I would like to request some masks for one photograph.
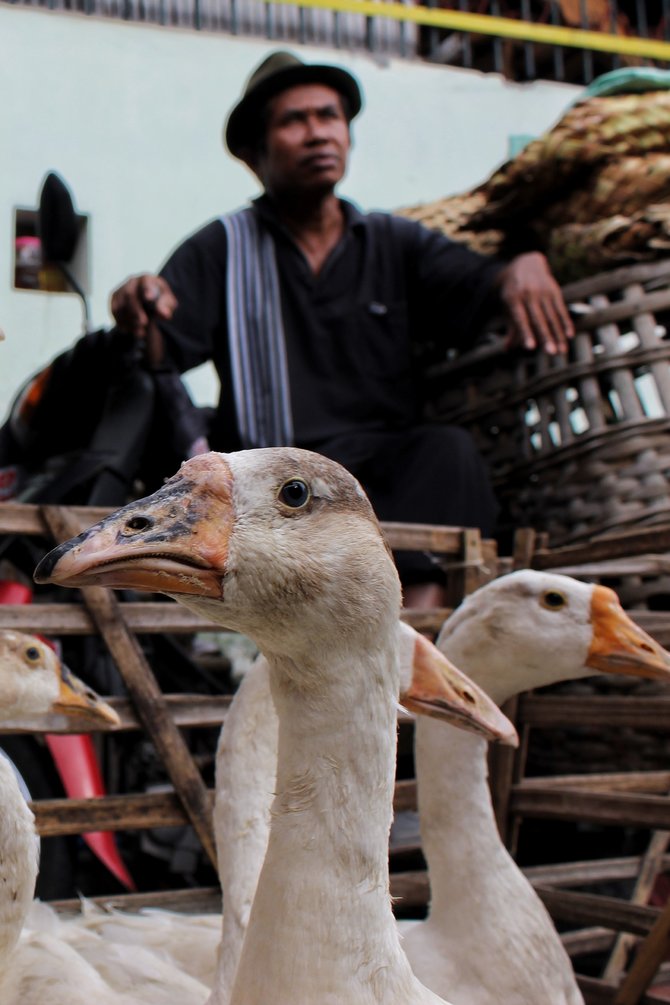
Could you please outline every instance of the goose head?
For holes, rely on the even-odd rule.
[[[392,637],[396,649],[401,590],[393,561],[369,502],[355,478],[333,460],[298,448],[268,448],[228,454],[208,453],[185,462],[177,474],[152,496],[129,505],[46,555],[35,572],[36,581],[77,587],[90,585],[164,592],[207,618],[251,637],[268,657],[294,666],[326,666],[333,644],[354,663],[356,655],[382,637]],[[406,701],[420,711],[472,723],[475,730],[491,735],[511,737],[510,727],[495,715],[494,706],[465,678],[445,663],[431,673],[420,642],[419,661],[425,668]],[[300,687],[310,686],[304,671]]]
[[[109,725],[116,725],[120,722],[116,712],[67,668],[50,647],[36,637],[15,631],[0,631],[0,709],[4,719],[40,716],[50,713],[63,713],[69,716],[80,716]]]
[[[670,655],[625,613],[615,593],[607,587],[580,582],[568,576],[530,570],[522,570],[501,577],[471,594],[444,624],[436,645],[458,663],[499,703],[522,691],[563,681],[592,675],[596,672],[624,674],[670,681]]]

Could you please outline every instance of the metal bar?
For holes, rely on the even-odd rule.
[[[558,46],[554,46],[552,52],[554,68],[554,75],[556,80],[561,82],[565,80],[565,63],[563,50]],[[550,3],[550,14],[552,25],[556,26],[560,26],[560,13],[558,3]]]
[[[588,49],[584,49],[582,53],[582,63],[584,84],[590,83],[593,78],[593,55]],[[588,30],[589,26],[587,4],[587,0],[580,0],[580,19],[582,30]]]
[[[338,11],[334,11],[332,15],[333,33],[334,38],[333,39],[335,48],[342,48],[341,27],[341,16]]]
[[[368,51],[374,54],[376,47],[376,34],[377,36],[375,19],[372,17],[367,17],[365,25],[365,44]]]
[[[430,26],[428,33],[428,59],[435,57],[440,43],[439,29]],[[426,0],[426,4],[427,8],[434,9],[438,7],[438,3],[437,0]]]
[[[275,39],[275,9],[272,5],[268,4],[265,10],[265,33],[267,38],[271,40]]]
[[[462,49],[462,63],[465,68],[472,68],[472,45],[470,37],[468,33],[463,33],[460,38]],[[468,11],[468,0],[459,0],[459,11]]]
[[[610,30],[613,35],[617,35],[618,17],[618,4],[617,0],[612,0],[610,7]],[[612,58],[612,69],[617,69],[622,64],[618,54],[614,54]]]
[[[526,78],[532,81],[535,77],[535,54],[533,45],[528,42],[524,42],[524,66]],[[521,16],[524,21],[529,22],[533,21],[530,7],[530,0],[521,0]]]
[[[503,73],[503,58],[502,45],[500,37],[496,35],[493,40],[494,65],[496,72]],[[492,15],[499,18],[501,17],[499,0],[491,0],[491,7]]]

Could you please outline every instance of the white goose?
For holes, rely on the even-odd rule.
[[[38,864],[38,851],[33,816],[22,795],[12,767],[5,758],[0,758],[0,961],[0,1000],[3,1005],[90,1005],[91,1001],[104,1005],[113,1001],[110,989],[91,968],[66,946],[48,936],[22,934],[23,925],[32,900]],[[68,716],[85,714],[94,720],[117,724],[117,714],[67,669],[48,646],[36,638],[12,631],[0,631],[0,721],[8,722],[43,720],[48,713],[62,713]],[[133,1005],[132,1000],[113,997],[114,1005]]]
[[[372,511],[357,482],[337,464],[303,450],[281,448],[193,458],[155,495],[125,509],[47,556],[36,572],[36,579],[75,586],[90,584],[160,590],[211,619],[252,637],[270,663],[272,692],[279,718],[277,785],[269,840],[231,997],[232,1005],[339,1005],[343,1002],[377,1005],[422,1005],[442,1001],[414,978],[400,945],[388,895],[387,841],[391,814],[398,682],[397,621],[400,599],[397,575]],[[463,714],[479,703],[468,684],[459,684]],[[416,699],[417,710],[430,707],[430,695]]]
[[[496,825],[487,782],[486,742],[448,727],[437,730],[425,717],[416,722],[416,767],[422,844],[430,872],[431,904],[427,921],[401,925],[403,944],[416,975],[429,987],[459,1005],[584,1005],[571,965],[547,911],[502,844]],[[604,671],[670,679],[670,655],[627,617],[611,589],[581,583],[571,578],[526,570],[503,577],[471,594],[446,622],[436,644],[499,704],[521,691]]]

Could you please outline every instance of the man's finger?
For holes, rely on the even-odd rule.
[[[514,301],[507,304],[511,323],[510,332],[508,339],[509,346],[521,346],[525,349],[532,350],[536,348],[537,342],[528,316],[527,309],[521,301]]]

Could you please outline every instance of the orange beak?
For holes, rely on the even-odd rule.
[[[593,629],[593,639],[586,661],[587,666],[606,673],[619,673],[657,679],[670,680],[670,654],[642,629],[636,625],[624,611],[615,593],[607,587],[594,586],[591,606],[591,614]]]
[[[38,565],[34,577],[37,583],[49,582],[68,587],[99,586],[221,598],[228,554],[228,545],[234,522],[231,471],[221,454],[205,454],[193,459],[153,495],[123,508],[81,534],[55,548]]]
[[[449,661],[436,647],[421,635],[417,635],[414,650],[412,681],[408,689],[400,694],[400,702],[411,711],[441,719],[466,730],[477,733],[489,740],[497,740],[512,746],[518,746],[518,736],[512,723],[506,718],[492,699]]]
[[[63,713],[69,716],[81,716],[115,726],[121,723],[118,714],[108,704],[71,672],[67,666],[61,662],[60,667],[59,696],[53,704],[53,711]]]

